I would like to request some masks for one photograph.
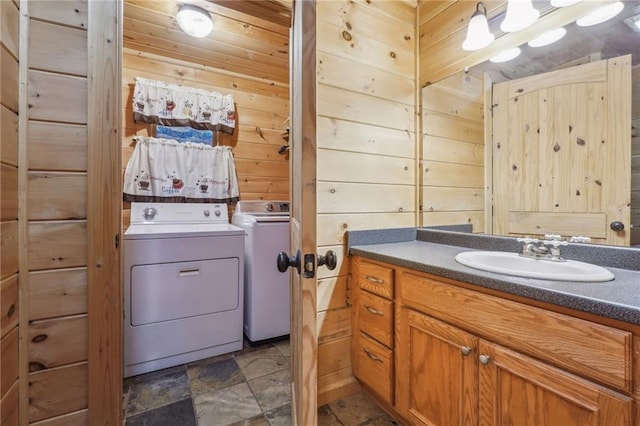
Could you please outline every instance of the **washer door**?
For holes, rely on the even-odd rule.
[[[239,262],[237,258],[225,258],[192,262],[183,262],[133,266],[131,270],[130,322],[132,326],[137,326],[237,309],[239,305]]]

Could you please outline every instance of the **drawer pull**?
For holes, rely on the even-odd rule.
[[[199,275],[200,271],[199,267],[194,269],[188,269],[180,270],[179,273],[179,277],[185,277],[190,276]]]
[[[368,281],[372,283],[380,284],[384,284],[384,280],[368,275],[365,275],[364,278]]]
[[[371,313],[375,315],[385,316],[384,315],[384,313],[371,307],[370,305],[364,304],[365,308]]]
[[[384,362],[384,360],[373,353],[366,348],[363,348],[364,352],[366,353],[369,358],[377,362]]]
[[[490,361],[490,356],[484,354],[479,356],[479,360],[482,365],[488,365]]]
[[[468,356],[472,351],[472,348],[471,348],[467,346],[462,346],[461,349],[461,351],[464,356]]]

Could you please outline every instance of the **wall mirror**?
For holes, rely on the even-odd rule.
[[[532,47],[524,43],[518,58],[499,63],[487,61],[422,88],[422,225],[471,223],[475,232],[517,236],[556,233],[566,236],[585,235],[597,243],[640,247],[640,83],[640,28],[633,28],[632,21],[640,15],[640,1],[625,1],[623,11],[609,21],[589,27],[580,27],[574,22],[564,25],[567,34],[560,40],[544,47]],[[549,1],[533,2],[539,10],[550,10]],[[490,27],[496,33],[502,18],[489,20]]]

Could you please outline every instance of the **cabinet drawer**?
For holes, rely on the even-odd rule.
[[[357,312],[359,329],[379,342],[389,347],[392,347],[393,337],[393,302],[360,290],[358,297],[358,305]]]
[[[358,283],[361,288],[389,299],[393,298],[394,285],[393,281],[394,273],[393,269],[387,267],[361,260],[358,267]]]
[[[400,300],[403,306],[408,306],[458,326],[475,334],[550,363],[617,389],[630,393],[632,382],[632,333],[558,313],[455,286],[430,278],[402,271],[399,284]]]
[[[367,385],[388,403],[393,404],[393,390],[392,386],[393,378],[393,352],[379,343],[360,333],[357,338],[355,348],[356,352],[354,357],[356,360],[354,371],[355,376],[363,383]]]

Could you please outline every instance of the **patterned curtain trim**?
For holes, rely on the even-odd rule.
[[[221,131],[228,134],[233,134],[236,123],[235,105],[232,95],[225,95],[196,88],[181,86],[160,81],[136,77],[132,105],[135,121],[140,122],[170,126],[187,126],[202,130]]]
[[[205,199],[199,198],[177,197],[146,196],[142,195],[135,195],[123,193],[123,201],[134,202],[152,202],[175,203],[219,203],[234,204],[239,201],[239,197],[225,198],[211,198]]]

